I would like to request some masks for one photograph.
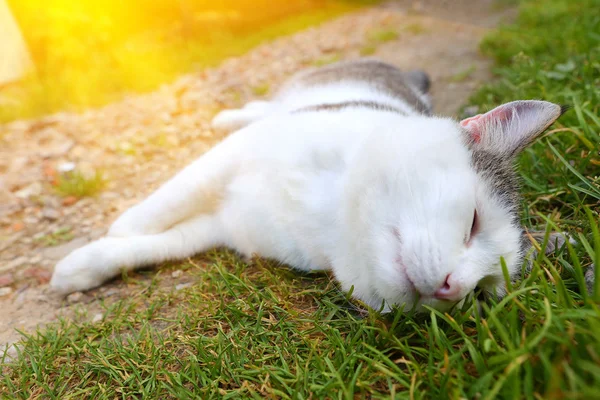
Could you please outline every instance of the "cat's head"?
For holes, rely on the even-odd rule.
[[[515,157],[557,119],[564,111],[559,105],[542,101],[517,101],[502,105],[482,115],[478,115],[459,122],[447,118],[405,117],[401,125],[380,133],[374,132],[364,144],[346,176],[341,214],[344,230],[334,265],[334,272],[344,288],[374,308],[380,308],[382,303],[420,309],[425,304],[444,311],[460,302],[478,288],[501,295],[505,290],[501,259],[503,259],[510,275],[520,271],[523,256],[522,229],[520,224],[518,182],[514,167]]]

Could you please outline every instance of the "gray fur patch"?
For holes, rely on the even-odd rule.
[[[422,71],[403,72],[394,66],[383,62],[374,60],[363,59],[359,60],[341,62],[299,74],[291,81],[291,85],[315,86],[333,82],[348,81],[357,81],[364,82],[377,89],[393,97],[400,99],[418,112],[427,115],[432,115],[431,106],[424,96],[426,95],[430,85],[429,77]]]
[[[348,102],[334,103],[313,105],[304,107],[293,111],[293,113],[303,112],[320,111],[339,111],[347,108],[358,107],[367,108],[380,111],[385,111],[394,112],[406,116],[407,114],[403,111],[395,107],[385,104],[372,101],[346,101]]]
[[[512,221],[515,226],[519,226],[520,219],[519,214],[520,207],[519,180],[512,160],[483,150],[472,151],[471,162],[476,172],[486,181],[493,192],[506,208],[510,210],[512,217]]]

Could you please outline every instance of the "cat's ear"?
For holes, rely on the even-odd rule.
[[[468,145],[474,150],[481,150],[505,157],[512,157],[516,155],[531,143],[569,108],[545,101],[532,101],[516,101],[507,103],[495,108],[489,112],[462,120],[459,124],[464,128]]]

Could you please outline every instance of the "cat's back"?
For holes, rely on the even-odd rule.
[[[370,106],[374,108],[386,108],[393,111],[395,104],[408,105],[410,110],[419,114],[430,115],[432,111],[428,94],[430,83],[427,74],[421,71],[403,71],[392,65],[381,61],[369,59],[354,60],[338,62],[324,67],[306,70],[293,77],[282,89],[279,95],[280,101],[293,101],[305,96],[313,109],[321,105],[323,110],[335,108],[336,103],[342,106]]]

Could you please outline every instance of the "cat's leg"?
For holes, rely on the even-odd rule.
[[[124,212],[111,226],[107,234],[108,237],[128,237],[160,233],[181,222],[196,215],[213,213],[219,209],[227,185],[230,181],[235,171],[240,154],[232,150],[232,146],[223,142],[185,168],[159,188],[143,201]]]
[[[576,240],[566,233],[562,232],[551,232],[549,236],[547,244],[543,252],[547,255],[554,253],[563,247],[567,241],[573,245],[577,244]],[[595,264],[590,264],[585,271],[584,276],[587,289],[591,295],[593,292],[595,277]],[[545,236],[545,231],[531,231],[524,233],[524,240],[529,240],[530,244],[533,239],[540,247],[543,243]],[[532,244],[533,250],[532,258],[528,261],[528,269],[531,268],[531,260],[537,256],[537,248]]]
[[[233,131],[249,125],[251,123],[264,117],[273,111],[274,106],[272,102],[264,101],[253,101],[246,104],[243,108],[239,109],[223,110],[214,117],[211,124],[214,129],[229,131]]]
[[[50,284],[56,292],[63,294],[90,289],[98,286],[109,279],[119,275],[122,270],[130,270],[171,260],[183,259],[216,246],[221,245],[226,241],[222,226],[217,215],[201,215],[187,221],[183,222],[160,234],[126,237],[107,237],[100,239],[74,251],[56,265]]]

